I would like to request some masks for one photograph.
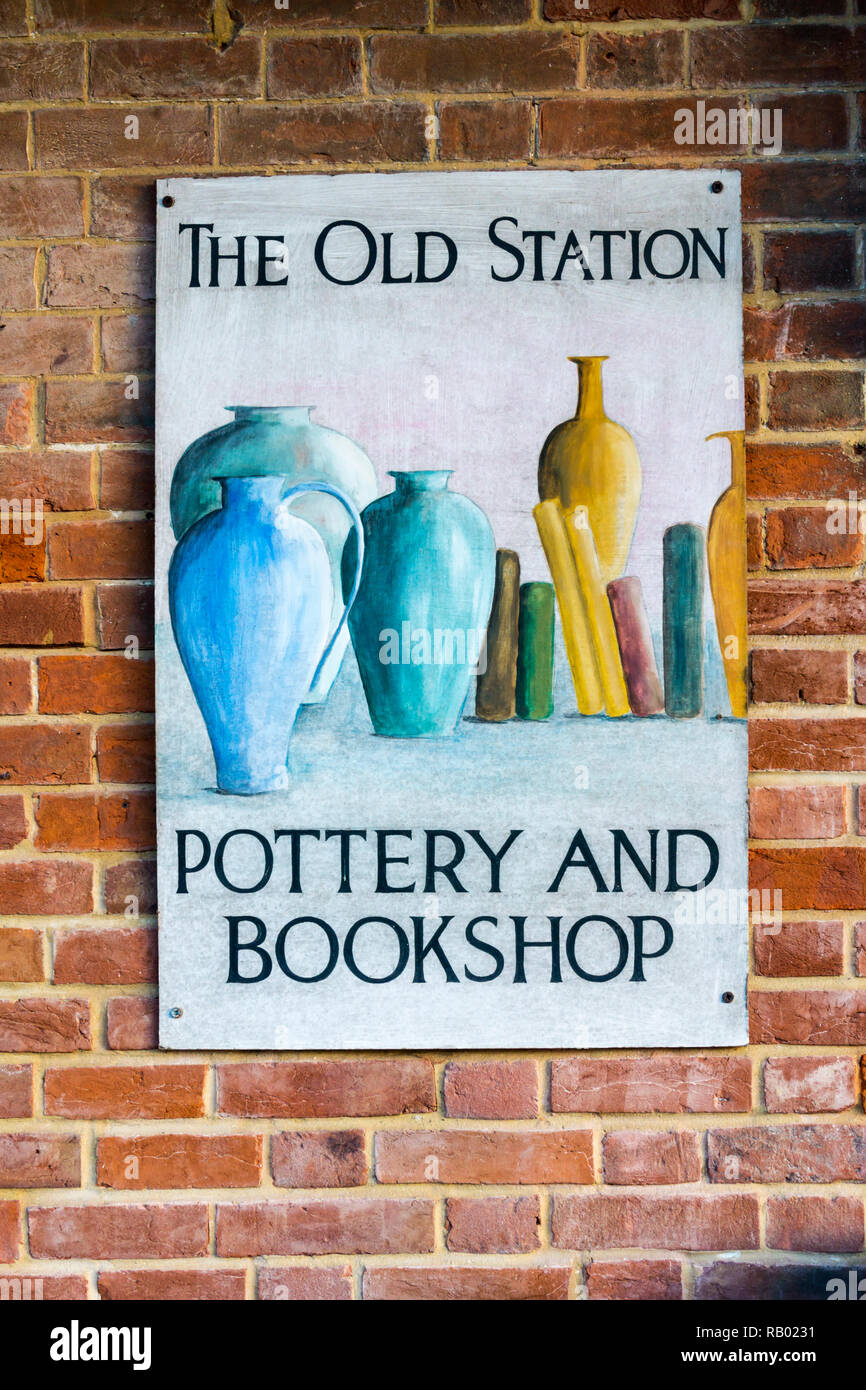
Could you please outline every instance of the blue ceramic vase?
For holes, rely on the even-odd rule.
[[[470,499],[447,490],[451,470],[394,472],[395,491],[370,503],[362,514],[365,556],[358,594],[349,616],[349,626],[373,727],[377,734],[393,737],[440,737],[455,732],[481,652],[492,601],[495,569],[495,539],[485,515]],[[357,544],[350,533],[343,555],[343,593],[350,594],[357,560]]]
[[[333,603],[331,568],[325,544],[315,529],[288,509],[295,498],[314,489],[326,491],[344,507],[360,541],[361,522],[352,504],[327,483],[300,484],[287,492],[279,475],[221,478],[222,507],[192,525],[174,550],[168,573],[170,613],[176,643],[211,742],[220,791],[248,795],[287,787],[289,742],[299,706],[342,631],[360,579],[360,562],[333,635],[327,640]]]
[[[280,474],[285,480],[286,489],[300,482],[322,482],[330,484],[360,512],[378,493],[374,468],[364,451],[347,436],[310,420],[311,407],[233,406],[233,421],[194,440],[183,453],[172,476],[170,503],[173,530],[178,541],[197,520],[220,507],[219,478],[257,474]],[[341,614],[340,560],[351,525],[341,504],[324,490],[307,494],[293,510],[316,529],[325,544],[331,567],[334,596],[329,631],[335,631]],[[343,626],[303,702],[312,704],[325,698],[341,665],[349,634]]]

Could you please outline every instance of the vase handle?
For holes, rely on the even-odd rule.
[[[310,689],[314,685],[332,650],[346,622],[359,588],[364,555],[364,534],[360,517],[354,505],[346,495],[328,483],[322,482],[303,482],[292,487],[283,495],[283,501],[288,503],[291,499],[302,494],[311,492],[322,493],[332,496],[341,504],[349,516],[357,540],[357,560],[353,584],[339,621],[322,654],[310,683]]]

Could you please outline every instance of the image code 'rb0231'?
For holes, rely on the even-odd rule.
[[[745,1042],[747,965],[745,528],[739,176],[730,170],[351,174],[168,180],[159,183],[157,255],[157,686],[160,1045],[169,1048],[296,1049],[712,1046]]]

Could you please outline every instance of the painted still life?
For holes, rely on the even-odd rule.
[[[744,1041],[746,950],[746,514],[741,354],[739,190],[735,174],[657,172],[307,176],[167,181],[159,189],[157,676],[161,1046],[283,1048],[711,1045]]]

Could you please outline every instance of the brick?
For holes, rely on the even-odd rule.
[[[276,38],[269,44],[266,77],[268,99],[353,95],[362,91],[362,66],[361,43],[358,38],[345,36],[323,36],[314,38]]]
[[[89,726],[82,724],[55,725],[43,723],[39,724],[5,724],[0,727],[0,777],[8,784],[24,784],[81,783],[90,781],[91,737]]]
[[[6,915],[68,915],[91,912],[93,905],[92,885],[93,871],[92,865],[75,861],[60,861],[30,860],[0,864],[0,911]]]
[[[205,1205],[172,1203],[160,1205],[112,1205],[48,1208],[30,1208],[28,1216],[31,1254],[36,1258],[65,1259],[187,1258],[208,1254],[208,1213]]]
[[[26,40],[22,42],[0,42],[0,101],[6,103],[29,101],[42,102],[84,97],[85,56],[83,43],[47,44]]]
[[[674,136],[677,123],[675,113],[683,107],[683,97],[651,97],[633,98],[602,96],[581,96],[544,99],[539,106],[539,153],[544,158],[621,158],[625,148],[631,156],[654,154],[681,156],[684,147],[676,143]],[[718,103],[723,109],[734,108],[737,100],[725,98]]]
[[[33,1114],[33,1089],[32,1066],[28,1064],[5,1064],[0,1064],[0,1118],[26,1118]]]
[[[774,1263],[769,1265],[738,1263],[719,1263],[710,1265],[699,1273],[696,1283],[694,1297],[696,1301],[827,1301],[830,1280],[846,1276],[837,1266],[820,1267],[810,1264],[783,1265]]]
[[[153,526],[149,521],[89,520],[56,523],[49,532],[49,568],[52,578],[61,579],[97,577],[119,579],[143,578],[153,574]]]
[[[31,383],[0,383],[0,445],[5,446],[9,445],[14,446],[27,445],[30,441],[35,395],[35,386]],[[0,127],[2,127],[2,117],[0,117]]]
[[[710,1131],[707,1137],[707,1171],[711,1182],[797,1183],[847,1181],[862,1182],[866,1171],[866,1126],[820,1125],[794,1124]]]
[[[154,256],[151,246],[85,243],[78,245],[58,245],[49,249],[44,302],[51,307],[95,308],[136,307],[154,302]],[[52,325],[58,321],[54,315],[50,321]]]
[[[841,85],[855,81],[864,53],[859,33],[839,27],[824,25],[802,25],[762,29],[751,26],[695,31],[690,48],[692,85],[697,88],[791,85]]]
[[[49,646],[76,645],[83,643],[85,634],[83,593],[80,588],[53,586],[49,589],[0,591],[0,640],[4,645]]]
[[[0,373],[7,375],[38,375],[52,373],[78,373],[90,370],[93,356],[93,336],[91,324],[86,319],[59,315],[34,315],[3,319],[0,337]]]
[[[848,658],[846,652],[803,649],[769,649],[753,650],[751,654],[751,698],[754,703],[785,703],[828,704],[843,703],[847,700],[848,680]]]
[[[854,654],[853,666],[854,682],[854,700],[859,705],[866,704],[866,652],[859,651]]]
[[[862,977],[866,976],[866,923],[855,923],[855,972],[858,976]]]
[[[571,1057],[553,1059],[551,1076],[551,1108],[553,1112],[596,1113],[688,1113],[748,1111],[751,1105],[751,1066],[746,1057],[694,1057],[675,1055],[605,1058]]]
[[[237,1301],[245,1299],[245,1271],[241,1269],[156,1269],[145,1268],[132,1270],[100,1270],[97,1277],[97,1287],[101,1301]]]
[[[108,176],[91,178],[91,234],[102,237],[140,241],[153,241],[155,237],[156,188],[154,175],[126,176]]]
[[[106,1035],[109,1049],[123,1051],[152,1051],[158,1044],[158,1030],[157,1026],[158,1012],[156,999],[132,996],[112,998],[108,1001]]]
[[[586,1286],[588,1299],[614,1301],[669,1301],[682,1299],[682,1279],[681,1266],[676,1261],[658,1260],[598,1261],[592,1260],[586,1268]]]
[[[866,851],[860,848],[829,847],[820,849],[819,848],[776,849],[766,848],[750,852],[750,886],[761,891],[781,892],[784,910],[856,910],[862,905],[866,870]]]
[[[403,1268],[393,1267],[377,1267],[365,1269],[363,1277],[363,1300],[417,1301],[558,1301],[567,1299],[570,1274],[568,1266],[523,1266],[510,1268],[449,1266],[442,1268],[419,1266]]]
[[[0,113],[0,170],[19,170],[28,168],[27,141],[27,113],[22,111],[8,111]]]
[[[855,814],[857,834],[861,835],[866,834],[866,784],[861,784],[855,788],[856,798],[856,810]]]
[[[176,0],[139,0],[135,7],[115,13],[114,0],[35,0],[34,11],[35,26],[38,33],[75,34],[115,28],[119,31],[177,29],[181,26],[191,32],[206,32],[209,26],[209,7],[204,0],[194,0],[179,7]]]
[[[352,1297],[352,1274],[350,1265],[339,1267],[303,1267],[299,1266],[283,1267],[259,1267],[257,1277],[257,1299],[264,1301],[349,1301]]]
[[[3,537],[3,544],[0,548],[0,584],[7,584],[44,580],[46,572],[46,541],[40,523],[30,512],[25,531],[23,522],[21,531],[10,531]],[[29,595],[23,592],[1,594],[5,612],[14,615],[21,609],[26,609]]]
[[[750,1005],[752,1041],[807,1044],[814,1046],[856,1045],[866,1042],[866,994],[852,990],[799,990],[779,992],[753,992]]]
[[[45,977],[43,962],[43,936],[41,932],[26,929],[4,927],[0,926],[0,980],[10,982],[42,981]]]
[[[0,1260],[13,1261],[18,1258],[20,1239],[20,1214],[18,1202],[12,1201],[0,1201]]]
[[[764,259],[763,288],[779,294],[816,290],[853,289],[856,283],[856,255],[853,235],[848,232],[768,232],[764,234]]]
[[[86,1000],[64,998],[44,999],[29,997],[16,1000],[0,999],[0,1052],[72,1052],[91,1049],[91,1038],[89,1005]]]
[[[766,1109],[771,1112],[800,1114],[843,1111],[856,1104],[858,1096],[855,1060],[850,1057],[798,1057],[771,1057],[764,1062],[763,1074]]]
[[[433,1220],[434,1206],[432,1202],[414,1199],[353,1198],[324,1201],[284,1202],[272,1201],[233,1205],[221,1203],[216,1208],[216,1250],[221,1256],[297,1255],[327,1253],[356,1254],[429,1252],[434,1246]]]
[[[757,839],[777,840],[796,839],[831,839],[846,833],[846,788],[839,786],[808,786],[786,787],[751,787],[749,797],[749,815],[750,835]]]
[[[295,0],[289,11],[281,10],[266,6],[251,13],[249,22],[256,27],[306,28],[320,25],[324,27],[381,28],[397,30],[407,28],[422,28],[429,22],[428,8],[425,0]]]
[[[76,1275],[66,1276],[38,1274],[21,1274],[21,1265],[0,1270],[0,1279],[10,1281],[13,1289],[20,1286],[20,1299],[30,1301],[86,1301],[88,1297],[87,1281],[84,1275]],[[11,1293],[10,1297],[15,1298],[17,1294]]]
[[[123,98],[151,100],[188,99],[192,97],[254,97],[259,95],[260,84],[261,40],[249,35],[241,35],[228,47],[222,50],[204,38],[183,38],[97,39],[91,43],[90,94],[96,101]]]
[[[617,1130],[605,1134],[602,1147],[604,1182],[615,1185],[636,1185],[688,1183],[699,1181],[702,1171],[701,1153],[697,1134],[685,1131],[655,1132]]]
[[[152,454],[131,450],[102,450],[100,457],[100,504],[103,508],[114,511],[143,511],[152,510],[155,502],[154,487],[154,463]]]
[[[102,368],[106,373],[152,371],[155,363],[155,321],[153,316],[148,314],[122,314],[103,318],[101,331],[102,351]]]
[[[35,249],[26,247],[0,247],[0,301],[5,311],[24,311],[36,308],[36,295],[34,278],[36,255]]]
[[[148,792],[125,791],[117,793],[70,793],[44,794],[34,799],[34,813],[37,825],[35,844],[41,849],[50,851],[65,850],[127,850],[155,848],[155,816],[153,795]]]
[[[498,160],[528,160],[530,156],[531,132],[531,106],[529,101],[503,101],[494,102],[444,101],[439,106],[440,125],[439,132],[440,157],[444,160],[470,160],[475,161]]]
[[[756,924],[753,931],[756,974],[765,976],[788,977],[830,976],[844,974],[844,927],[840,921],[821,921],[772,923],[769,927]]]
[[[425,133],[426,108],[422,104],[370,102],[359,103],[344,102],[328,104],[306,103],[302,106],[281,108],[269,105],[225,106],[221,115],[220,158],[221,165],[248,165],[252,162],[256,167],[296,162],[328,165],[336,163],[373,162],[377,164],[427,160],[427,145]]]
[[[6,715],[23,714],[31,711],[33,699],[31,685],[31,665],[29,659],[12,657],[0,657],[0,714]]]
[[[28,827],[23,798],[17,795],[0,795],[0,848],[9,849],[14,847],[27,837]]]
[[[36,163],[39,169],[68,168],[89,169],[138,168],[154,165],[177,167],[211,165],[213,152],[212,116],[206,106],[184,105],[139,107],[135,113],[139,122],[139,139],[125,138],[126,111],[122,105],[101,107],[43,109],[35,113]]]
[[[815,161],[773,161],[741,165],[743,218],[748,221],[801,220],[805,206],[812,218],[842,221],[861,216],[866,195],[862,178],[856,165]]]
[[[538,1113],[538,1074],[536,1062],[526,1059],[515,1061],[453,1062],[447,1064],[444,1075],[444,1105],[446,1115],[457,1118],[495,1119],[515,1119],[534,1118]]]
[[[447,1249],[452,1252],[485,1254],[498,1253],[527,1253],[539,1248],[540,1207],[538,1196],[479,1198],[451,1198],[446,1203],[445,1228]]]
[[[752,1249],[759,1245],[758,1199],[749,1195],[739,1195],[722,1198],[706,1196],[614,1195],[555,1196],[552,1219],[552,1239],[555,1247],[567,1249],[643,1247],[647,1248],[695,1250]]]
[[[248,1117],[293,1118],[318,1118],[375,1115],[396,1115],[437,1109],[432,1064],[419,1056],[406,1058],[228,1063],[217,1066],[218,1110],[221,1114]]]
[[[90,477],[91,465],[89,456],[78,452],[41,450],[25,453],[0,454],[0,495],[7,499],[40,499],[45,509],[51,511],[86,510],[93,506],[94,500]]]
[[[45,439],[50,444],[75,443],[131,443],[150,440],[153,434],[153,382],[142,380],[138,384],[139,397],[132,399],[125,394],[130,388],[125,380],[102,380],[50,381],[45,386]]]
[[[77,178],[64,176],[13,176],[0,178],[0,236],[7,238],[42,238],[84,235],[81,182]]]
[[[781,125],[782,147],[786,155],[812,153],[822,151],[847,151],[849,143],[848,116],[845,97],[841,93],[823,94],[811,92],[807,95],[792,95],[775,92],[758,94],[753,98],[754,104],[763,110],[769,109],[781,111]]]
[[[775,579],[771,581],[755,581],[749,587],[749,624],[751,632],[786,635],[812,635],[866,632],[866,584],[860,581],[826,580],[811,579],[807,581]]]
[[[120,1189],[137,1189],[256,1187],[261,1179],[263,1137],[251,1134],[217,1135],[175,1134],[171,1135],[149,1134],[145,1136],[114,1136],[100,1138],[97,1143],[96,1162],[97,1182],[99,1186]]]
[[[515,24],[528,20],[531,16],[531,0],[435,0],[434,17],[437,26],[456,25],[462,27],[468,27],[473,25],[506,24]]]
[[[592,15],[593,21],[610,20],[614,21],[654,19],[677,20],[697,19],[718,20],[728,20],[741,18],[736,0],[625,0],[596,0]],[[574,0],[543,0],[542,11],[544,18],[550,21],[575,20]]]
[[[81,1186],[81,1149],[79,1136],[70,1133],[56,1134],[6,1133],[0,1134],[0,1186],[7,1188],[61,1188]]]
[[[153,930],[132,928],[88,928],[81,930],[57,933],[55,937],[54,983],[129,984],[156,982],[156,938]]]
[[[531,94],[578,86],[579,39],[577,35],[538,31],[520,31],[482,35],[429,34],[405,36],[374,36],[370,42],[370,88],[377,93],[426,92],[502,92]]]
[[[789,303],[773,309],[745,307],[743,316],[744,328],[744,355],[750,361],[841,359],[866,357],[866,311],[862,302],[850,300],[816,303]]]
[[[591,88],[612,89],[644,89],[682,86],[683,68],[683,35],[675,29],[642,34],[609,32],[591,34],[588,41],[587,54],[587,86]]]
[[[781,430],[801,430],[853,429],[863,424],[863,375],[858,372],[817,371],[813,372],[770,372],[767,423],[770,428]],[[835,537],[840,544],[847,539],[851,544],[857,537]],[[827,514],[824,509],[821,519],[826,532]],[[843,559],[833,563],[850,563]]]
[[[97,731],[97,761],[100,782],[153,783],[155,779],[154,729],[151,724],[105,725]]]
[[[271,1147],[271,1165],[273,1180],[276,1186],[309,1188],[363,1186],[368,1178],[368,1165],[363,1130],[321,1131],[283,1132],[273,1136]]]
[[[26,35],[28,31],[26,0],[1,0],[0,5],[0,33],[7,35]]]
[[[152,914],[156,909],[156,883],[155,862],[146,860],[129,860],[106,867],[103,888],[106,912],[114,914],[126,914],[132,907],[137,914]],[[129,899],[136,899],[132,904]]]
[[[430,1182],[431,1160],[435,1160],[437,1182],[453,1184],[468,1183],[548,1184],[593,1182],[592,1134],[589,1130],[569,1131],[400,1131],[390,1130],[378,1133],[375,1144],[375,1169],[377,1181],[383,1183]]]
[[[825,719],[793,718],[784,720],[756,719],[750,722],[750,765],[753,770],[860,771],[866,769],[866,721],[855,718]],[[835,849],[830,852],[841,869],[847,857]],[[851,862],[852,866],[858,862],[859,851],[855,851]],[[813,853],[809,850],[801,852],[806,856]]]
[[[203,1093],[206,1067],[197,1065],[157,1065],[140,1067],[128,1066],[79,1067],[48,1070],[45,1075],[45,1114],[77,1119],[154,1119],[199,1117],[204,1113]]]
[[[124,656],[106,653],[97,655],[53,655],[39,658],[38,667],[39,691],[39,705],[41,713],[66,713],[75,712],[112,714],[117,713],[153,712],[153,662],[147,659],[127,660]]]
[[[96,586],[96,620],[98,645],[103,649],[124,649],[124,653],[135,650],[129,643],[129,637],[135,637],[139,650],[152,650],[154,634],[154,596],[152,583],[103,583]]]

